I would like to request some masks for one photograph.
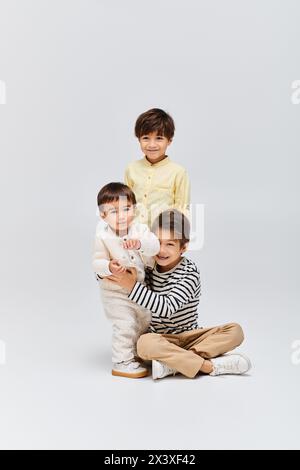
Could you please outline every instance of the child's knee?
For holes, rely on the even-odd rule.
[[[158,334],[154,333],[147,333],[140,336],[140,337],[137,342],[137,352],[139,357],[143,359],[151,359],[153,349],[153,345]]]
[[[237,323],[233,323],[232,326],[232,328],[233,340],[237,347],[238,346],[244,341],[244,335],[242,327]]]

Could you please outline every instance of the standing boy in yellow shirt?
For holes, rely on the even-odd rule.
[[[188,175],[185,169],[180,165],[171,161],[166,153],[167,147],[171,144],[174,134],[175,129],[174,122],[171,116],[161,109],[155,108],[147,111],[139,116],[136,122],[135,129],[135,134],[139,141],[144,157],[128,165],[125,172],[125,184],[130,187],[135,194],[137,202],[137,217],[140,222],[145,223],[150,227],[155,218],[162,212],[171,208],[175,208],[189,216],[190,194],[190,184]]]

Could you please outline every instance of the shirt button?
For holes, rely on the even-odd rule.
[[[131,256],[131,259],[134,260],[134,256]]]

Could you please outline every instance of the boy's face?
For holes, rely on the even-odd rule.
[[[141,136],[139,139],[140,146],[142,151],[151,163],[156,163],[162,160],[165,156],[167,147],[171,144],[172,140],[167,138],[163,136],[158,135],[157,132],[153,132],[146,135]]]
[[[181,258],[183,253],[187,250],[187,244],[181,247],[180,244],[180,240],[174,238],[174,235],[168,230],[163,229],[159,229],[156,234],[159,239],[160,243],[160,252],[155,257],[156,264],[160,266],[160,272],[168,271],[174,267],[178,264]]]
[[[125,198],[123,197],[109,203],[104,204],[101,210],[100,215],[103,219],[115,232],[119,233],[125,232],[131,224],[135,216],[134,211],[134,205]]]

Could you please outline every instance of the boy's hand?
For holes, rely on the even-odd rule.
[[[123,248],[126,249],[135,250],[139,250],[141,248],[141,244],[140,240],[132,239],[128,240],[123,242]]]
[[[122,287],[127,289],[131,292],[136,282],[137,278],[137,272],[135,268],[128,268],[125,273],[121,274],[122,275],[111,276],[108,278],[106,278]]]
[[[125,272],[126,270],[126,268],[121,265],[117,260],[111,260],[109,264],[109,269],[112,274],[115,275],[121,274]]]

